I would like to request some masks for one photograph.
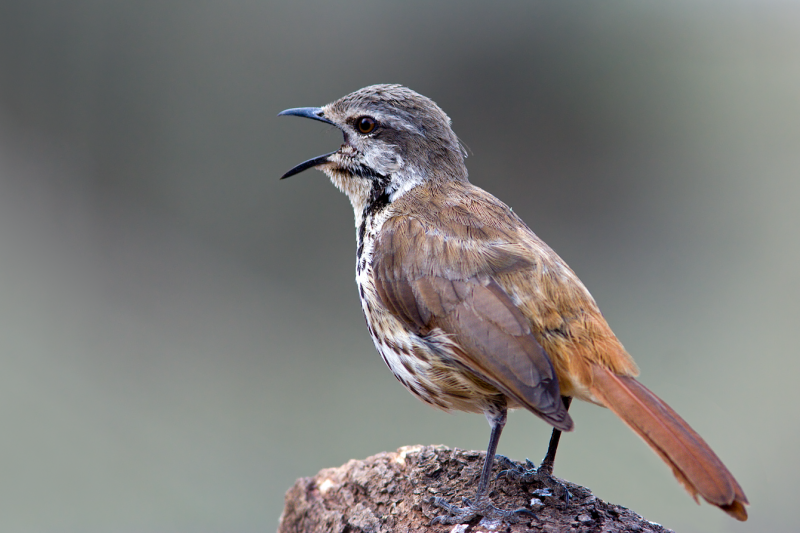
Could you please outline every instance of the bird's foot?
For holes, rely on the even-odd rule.
[[[461,524],[469,522],[479,517],[490,520],[498,520],[510,523],[516,523],[523,519],[526,515],[529,517],[535,517],[534,513],[528,510],[523,508],[512,511],[508,511],[500,509],[494,506],[488,498],[484,498],[475,502],[463,497],[462,508],[448,503],[443,498],[435,497],[431,499],[432,504],[445,510],[447,514],[438,516],[432,520],[431,525],[436,524]]]
[[[498,474],[498,478],[502,476],[511,481],[524,484],[538,484],[543,487],[534,491],[534,495],[542,497],[551,496],[563,501],[565,509],[568,506],[571,495],[565,484],[552,475],[552,467],[548,468],[548,465],[543,464],[537,469],[534,463],[527,459],[524,467],[512,461],[506,457],[498,455],[497,460],[503,470]]]
[[[535,464],[527,458],[525,461],[525,467],[502,455],[496,455],[496,462],[502,469],[497,476],[497,478],[504,477],[510,481],[518,483],[523,483],[528,484],[538,482],[537,473],[538,471]]]

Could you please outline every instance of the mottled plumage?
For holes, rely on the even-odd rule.
[[[500,200],[468,182],[464,149],[452,130],[448,116],[431,100],[397,84],[366,87],[323,107],[291,109],[281,113],[308,117],[338,126],[345,136],[341,149],[301,164],[285,174],[285,178],[311,167],[321,168],[352,202],[357,230],[356,279],[365,318],[376,348],[399,381],[416,396],[435,407],[485,413],[493,428],[475,503],[462,509],[438,503],[456,515],[443,521],[461,521],[477,514],[508,517],[512,514],[494,509],[485,498],[492,462],[508,408],[524,408],[551,424],[557,430],[570,431],[574,424],[561,397],[573,397],[611,408],[658,453],[693,497],[699,495],[739,519],[746,520],[746,498],[739,485],[705,442],[671,409],[636,380],[637,367],[609,327],[590,294],[572,270]],[[552,468],[555,444],[548,453],[548,468]]]

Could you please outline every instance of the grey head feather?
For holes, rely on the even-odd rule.
[[[368,143],[384,152],[386,157],[397,156],[405,163],[419,168],[407,168],[408,173],[422,175],[424,179],[466,179],[467,175],[464,159],[467,154],[462,144],[451,128],[451,121],[447,114],[432,100],[406,87],[396,84],[378,84],[359,89],[324,107],[326,117],[339,124],[346,124],[362,116],[373,117],[378,123],[375,133],[362,139],[353,138],[348,130],[344,128],[346,141],[351,143],[364,154]]]

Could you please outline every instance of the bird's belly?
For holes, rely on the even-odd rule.
[[[453,346],[449,337],[439,330],[422,335],[413,331],[385,308],[378,294],[373,276],[372,257],[376,236],[387,216],[385,211],[363,220],[363,228],[357,236],[356,280],[363,313],[375,347],[396,378],[413,394],[424,402],[446,411],[455,410],[482,413],[489,407],[505,401],[502,393],[495,387],[458,365],[456,357],[449,354]]]
[[[447,336],[442,332],[422,336],[411,331],[399,320],[382,307],[379,302],[370,269],[366,266],[358,269],[357,280],[362,308],[370,334],[376,349],[396,378],[415,396],[426,403],[447,411],[453,410],[482,413],[490,406],[504,401],[502,393],[490,384],[466,370],[456,362],[456,358],[448,355],[451,343]]]
[[[415,343],[411,333],[396,319],[379,307],[374,284],[369,279],[369,272],[358,272],[358,282],[360,299],[367,326],[375,347],[385,363],[397,379],[412,393],[425,402],[435,404],[433,399],[435,395],[430,386],[424,385],[431,380],[427,377],[432,367],[425,359],[420,357],[421,352],[419,348],[415,349]]]

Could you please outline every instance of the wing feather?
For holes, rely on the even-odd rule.
[[[483,231],[484,240],[450,238],[439,231],[426,231],[426,225],[413,217],[398,217],[385,222],[373,254],[373,270],[377,294],[386,308],[408,328],[423,337],[435,330],[446,334],[458,348],[452,354],[460,365],[559,429],[571,430],[572,422],[561,401],[558,381],[550,358],[532,334],[529,322],[495,278],[498,273],[528,267],[530,262],[513,247],[501,242],[494,246],[486,241],[487,234]],[[476,251],[467,247],[466,242],[479,243],[486,249]]]

